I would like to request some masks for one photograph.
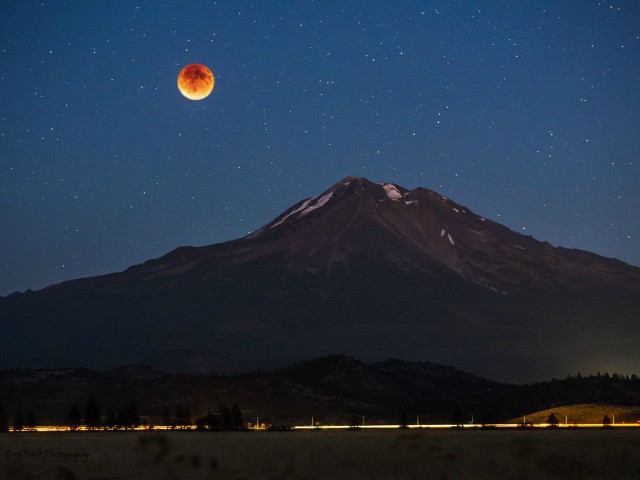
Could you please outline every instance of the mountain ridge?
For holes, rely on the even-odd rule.
[[[399,422],[403,414],[412,423],[417,416],[422,423],[451,423],[454,416],[466,424],[473,415],[477,424],[500,422],[511,419],[520,421],[525,414],[528,420],[535,411],[554,408],[557,414],[589,402],[591,410],[598,404],[618,405],[617,411],[627,411],[627,421],[636,422],[638,409],[637,404],[640,382],[638,375],[600,374],[593,376],[572,376],[532,384],[516,385],[491,381],[451,367],[435,363],[390,359],[368,364],[349,356],[336,354],[310,359],[278,369],[230,375],[177,375],[159,371],[144,365],[129,365],[102,372],[79,368],[39,370],[0,370],[0,402],[7,412],[33,411],[40,424],[66,424],[68,411],[74,403],[82,409],[91,397],[97,399],[103,412],[135,403],[140,414],[151,424],[164,424],[167,410],[171,418],[178,405],[189,410],[194,419],[216,410],[218,405],[238,403],[247,421],[258,416],[268,424],[307,424],[311,417],[324,424],[347,424],[366,416],[367,424]],[[538,415],[538,421],[544,422],[547,417]],[[619,422],[626,417],[615,415]]]
[[[198,263],[211,258],[237,263],[251,261],[261,256],[281,254],[289,259],[287,266],[293,270],[324,271],[330,276],[331,264],[345,264],[345,259],[340,242],[349,242],[357,229],[356,242],[363,241],[362,231],[367,231],[381,224],[385,239],[393,243],[402,243],[402,247],[419,251],[428,266],[412,264],[398,252],[393,261],[407,271],[417,268],[422,273],[429,273],[429,269],[442,266],[472,282],[491,289],[504,291],[503,287],[519,285],[506,270],[489,272],[483,262],[484,249],[476,247],[474,256],[467,252],[464,258],[454,255],[459,239],[471,233],[483,237],[475,246],[498,241],[504,254],[521,263],[527,263],[526,249],[534,249],[536,254],[544,255],[546,265],[560,260],[565,268],[572,268],[572,263],[582,262],[599,269],[594,273],[584,269],[571,273],[579,273],[583,279],[598,276],[598,283],[619,288],[630,288],[640,292],[640,268],[584,250],[555,247],[550,244],[519,233],[474,213],[469,209],[435,192],[422,187],[410,190],[392,183],[378,184],[359,177],[346,177],[317,196],[299,201],[267,224],[246,236],[220,243],[198,247],[179,247],[162,256],[130,267],[120,272],[68,281],[46,287],[38,291],[57,289],[63,285],[115,278],[124,274],[140,274],[142,281],[164,275],[181,274]],[[350,213],[352,217],[338,226],[326,228],[322,233],[323,239],[336,242],[329,253],[320,246],[308,243],[319,235],[316,228],[306,239],[295,238],[283,248],[280,244],[261,250],[251,246],[256,240],[265,241],[269,245],[279,236],[290,235],[292,229],[308,226],[325,210],[336,206],[336,199],[341,203],[348,194],[357,197],[366,197]],[[397,208],[393,211],[382,211],[376,203],[390,202],[417,210],[421,201],[429,202],[428,209],[433,210],[435,205],[449,209],[463,220],[452,218],[450,224],[434,215],[405,223],[403,228],[394,231],[398,226],[391,215],[407,215],[406,208]],[[528,285],[548,283],[553,288],[552,275],[567,275],[561,268],[546,272],[529,272]],[[365,237],[364,245],[346,245],[352,251],[364,250],[369,246]],[[426,237],[439,238],[440,244],[424,241]],[[309,264],[294,265],[302,256]],[[581,286],[574,279],[573,287]],[[460,223],[467,229],[462,231]]]
[[[289,235],[293,229],[303,227],[321,219],[324,214],[333,213],[331,221],[335,222],[335,212],[332,207],[339,208],[356,197],[357,205],[349,213],[351,217],[336,226],[322,224],[322,239],[335,242],[330,253],[322,251],[322,246],[305,244],[300,235],[288,244],[284,253],[293,258],[302,255],[307,258],[312,256],[327,263],[305,267],[312,272],[316,269],[325,270],[329,276],[332,264],[345,263],[344,252],[340,250],[341,242],[348,244],[344,250],[363,250],[371,246],[364,240],[364,246],[349,244],[352,236],[356,236],[356,242],[363,242],[362,232],[381,225],[388,241],[403,243],[403,247],[420,251],[429,261],[431,267],[445,259],[444,265],[452,271],[473,282],[489,288],[515,284],[513,279],[504,274],[488,278],[487,272],[479,273],[481,259],[455,258],[456,237],[470,233],[461,231],[459,223],[478,236],[491,237],[481,239],[484,244],[496,239],[512,248],[505,248],[507,254],[519,258],[526,255],[514,250],[534,249],[548,256],[546,262],[561,260],[570,264],[572,260],[599,265],[598,274],[619,287],[640,290],[640,270],[619,260],[606,258],[586,251],[552,246],[511,230],[497,223],[475,214],[469,209],[433,191],[420,187],[410,190],[392,183],[377,184],[359,177],[347,177],[315,197],[302,200],[292,206],[263,227],[240,239],[218,245],[231,245],[235,242],[260,240],[281,234]],[[429,231],[430,221],[406,221],[399,226],[393,215],[407,215],[406,207],[419,210],[422,202],[429,202],[427,208],[432,211],[435,205],[449,209],[463,220],[453,218],[449,224],[436,216],[425,217],[434,223]],[[398,208],[391,212],[379,208],[381,201]],[[313,239],[320,235],[319,229],[314,227],[312,234],[306,234],[306,239]],[[536,272],[532,281],[545,280],[542,273]],[[632,274],[623,274],[619,271],[628,267],[636,271]],[[440,238],[440,244],[424,241],[430,237]],[[395,263],[402,263],[403,257],[396,253]],[[284,252],[281,246],[274,249],[268,253]],[[185,251],[177,249],[166,256]],[[404,270],[410,270],[409,265],[403,264]],[[590,272],[581,270],[582,277]]]

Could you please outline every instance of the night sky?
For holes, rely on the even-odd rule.
[[[212,244],[245,236],[299,200],[318,194],[347,175],[436,190],[479,214],[553,245],[586,249],[640,266],[640,2],[634,1],[272,1],[147,1],[30,2],[2,1],[0,11],[0,294],[38,288],[67,279],[110,273],[159,256],[179,246]],[[197,62],[209,66],[216,77],[213,93],[202,101],[187,100],[176,88],[177,75],[185,65]]]

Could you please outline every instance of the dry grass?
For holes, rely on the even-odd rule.
[[[537,412],[526,416],[527,422],[540,423],[545,423],[550,414],[553,412],[561,423],[565,423],[565,416],[568,424],[578,423],[593,424],[602,423],[604,415],[608,415],[611,420],[615,419],[615,423],[636,423],[640,418],[640,406],[623,406],[604,404],[577,404],[573,405],[559,407]],[[511,420],[510,423],[515,423],[522,422],[522,417]]]
[[[15,479],[192,479],[457,479],[567,479],[640,478],[640,430],[588,430],[489,431],[385,431],[218,433],[191,432],[147,433],[120,432],[26,433],[0,435],[0,478]],[[86,461],[60,458],[11,458],[7,453],[39,450],[84,451],[90,455]]]

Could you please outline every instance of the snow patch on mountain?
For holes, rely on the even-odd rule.
[[[304,202],[297,208],[283,217],[277,222],[272,225],[270,229],[275,227],[281,224],[296,214],[299,214],[298,217],[299,218],[306,215],[311,212],[323,206],[332,198],[333,192],[330,192],[319,198],[315,197],[309,199]]]
[[[383,185],[384,189],[388,198],[393,201],[397,201],[401,199],[404,195],[399,191],[395,185],[388,183],[387,183]]]
[[[269,228],[273,228],[281,224],[287,219],[293,215],[305,209],[314,198],[313,198],[306,200],[302,205],[293,211],[286,215],[277,222]]]
[[[302,216],[306,215],[312,211],[325,205],[331,198],[333,194],[333,192],[331,192],[318,199],[314,205],[308,207],[301,212],[300,216]]]

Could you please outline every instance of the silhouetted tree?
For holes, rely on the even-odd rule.
[[[457,426],[461,426],[462,424],[462,414],[460,409],[459,406],[455,406],[455,407],[452,414],[451,420],[452,424],[456,425]]]
[[[164,410],[163,411],[162,418],[161,418],[163,425],[168,426],[172,425],[171,419],[171,415],[169,406],[165,406]]]
[[[128,424],[128,422],[126,408],[122,407],[119,407],[116,416],[116,427],[119,428],[126,428]]]
[[[407,428],[408,424],[408,419],[406,411],[403,411],[400,417],[399,428]]]
[[[186,411],[181,403],[177,403],[179,404],[176,407],[176,425],[181,428],[182,428],[187,424],[187,420]]]
[[[559,421],[556,415],[552,412],[548,417],[546,423],[550,425],[549,426],[553,427],[557,427],[559,425]]]
[[[14,418],[13,427],[14,431],[18,431],[22,430],[24,426],[22,417],[20,411],[18,410],[15,415]]]
[[[208,414],[202,417],[196,419],[196,428],[199,430],[220,430],[221,426],[220,419],[215,415],[208,411]]]
[[[355,429],[359,429],[362,422],[362,418],[357,416],[352,416],[349,423],[350,428]]]
[[[495,416],[492,411],[489,410],[482,415],[482,419],[481,420],[483,425],[491,425],[495,424]]]
[[[612,422],[611,423],[611,418],[606,414],[605,414],[602,421],[604,427],[610,427]]]
[[[241,430],[244,428],[244,424],[241,411],[238,405],[234,402],[231,412],[231,424],[233,430]]]
[[[123,407],[118,410],[117,418],[116,422],[119,427],[127,429],[130,428],[134,428],[140,425],[140,419],[138,415],[136,403],[132,402],[129,406]]]
[[[85,425],[89,428],[97,428],[101,426],[101,418],[100,409],[96,400],[93,396],[88,401],[84,413]]]
[[[33,410],[30,410],[27,414],[26,420],[25,423],[25,427],[29,428],[30,429],[34,429],[36,428],[36,424],[35,415]]]
[[[217,412],[220,418],[221,428],[226,431],[232,430],[231,413],[228,407],[224,404],[219,404]]]
[[[80,425],[81,421],[81,415],[78,406],[74,403],[71,408],[67,415],[67,420],[68,426],[72,429],[76,429]]]
[[[8,424],[5,411],[1,403],[0,404],[0,432],[6,432],[8,428]]]
[[[117,421],[115,413],[113,409],[113,407],[109,406],[106,412],[106,415],[104,423],[104,427],[107,428],[114,428],[116,425]]]

